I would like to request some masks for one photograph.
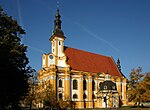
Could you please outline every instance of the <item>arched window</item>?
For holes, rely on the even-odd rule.
[[[95,95],[93,93],[92,95],[92,99],[96,99]]]
[[[62,87],[62,80],[60,78],[59,83],[59,87]]]
[[[123,89],[122,82],[120,86],[122,86],[120,88],[121,90],[119,91],[123,92]],[[121,95],[121,100],[123,97],[121,93]]]
[[[86,99],[87,97],[85,93],[83,95],[83,99]]]
[[[101,81],[99,84],[99,89],[102,83]]]
[[[86,90],[86,85],[87,87],[86,81],[84,78],[83,83],[83,90]]]
[[[61,42],[59,40],[59,45],[61,45]]]
[[[96,81],[92,80],[92,91],[96,90],[95,89],[95,82]]]
[[[120,86],[121,89],[121,93],[122,91],[122,78],[120,82],[121,84],[121,88]]]
[[[59,94],[59,99],[62,99],[62,93]]]
[[[73,99],[77,99],[78,98],[77,94],[74,94],[73,97]]]
[[[77,80],[73,80],[73,89],[78,89],[78,85]]]

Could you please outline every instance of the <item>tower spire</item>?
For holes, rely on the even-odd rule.
[[[57,6],[57,10],[55,16],[54,24],[54,28],[52,36],[55,35],[59,37],[64,37],[65,39],[63,31],[61,29],[61,24],[62,22],[60,18],[61,18],[59,11],[59,8]]]
[[[119,57],[117,61],[117,66],[120,72],[121,72],[121,67]]]
[[[61,25],[62,21],[60,20],[60,16],[61,17],[59,13],[59,9],[57,9],[54,22],[55,23],[54,28],[54,30],[58,28],[61,29]]]

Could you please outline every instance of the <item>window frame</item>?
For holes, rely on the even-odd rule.
[[[59,79],[58,86],[61,87],[62,87],[62,83],[63,83],[61,79]]]
[[[78,82],[75,78],[73,81],[73,89],[76,90],[78,89]]]
[[[73,95],[73,99],[78,99],[78,95],[76,93],[74,94]]]

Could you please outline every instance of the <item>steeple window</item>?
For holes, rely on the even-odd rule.
[[[59,45],[61,45],[61,42],[59,40]]]

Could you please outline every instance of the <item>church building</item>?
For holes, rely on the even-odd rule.
[[[106,107],[110,108],[115,107],[124,106],[127,104],[126,89],[126,84],[127,80],[126,78],[121,71],[121,67],[119,58],[117,62],[115,62],[113,58],[109,56],[105,56],[100,54],[93,53],[78,49],[65,46],[64,43],[65,39],[67,39],[64,34],[61,27],[61,21],[60,17],[59,9],[57,9],[54,22],[54,29],[52,35],[49,40],[50,40],[51,46],[51,52],[46,54],[42,54],[42,68],[38,73],[38,85],[42,87],[46,87],[41,85],[46,84],[48,84],[44,82],[49,82],[52,86],[56,94],[56,99],[70,102],[74,102],[75,106],[75,108],[106,108]]]

